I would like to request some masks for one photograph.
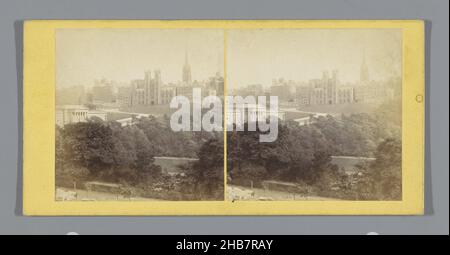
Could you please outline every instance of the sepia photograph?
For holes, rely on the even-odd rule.
[[[26,23],[24,34],[24,213],[30,215],[259,215],[417,215],[424,213],[424,137],[425,121],[424,22],[413,20],[344,20],[134,20],[100,21],[31,21]]]
[[[218,29],[110,29],[106,28],[76,29],[56,29],[56,83],[55,136],[56,201],[136,200],[167,201],[224,200],[224,141],[221,122],[207,132],[203,129],[174,129],[178,122],[174,113],[181,110],[179,104],[189,111],[199,108],[192,101],[200,101],[205,98],[223,98],[224,86],[224,32]]]
[[[0,42],[2,121],[0,163],[0,234],[23,235],[151,235],[141,244],[152,250],[163,250],[163,254],[286,254],[304,244],[315,247],[305,235],[327,235],[326,242],[331,249],[332,235],[448,235],[448,89],[448,0],[286,0],[212,1],[154,0],[122,1],[115,0],[39,1],[0,1],[0,30],[4,28]]]
[[[298,200],[402,200],[402,194],[402,66],[401,29],[153,29],[57,29],[56,34],[56,82],[55,137],[56,201],[139,200],[165,201],[222,200],[286,201]]]
[[[227,94],[239,97],[247,107],[244,118],[232,117],[242,119],[242,128],[234,122],[227,134],[227,200],[279,201],[292,200],[402,200],[402,29],[235,29],[227,32]],[[262,142],[260,136],[264,131],[249,128],[264,124],[273,115],[277,123],[277,132],[271,142]],[[265,114],[261,123],[261,109]],[[272,99],[259,102],[266,97]],[[278,104],[273,108],[272,103]]]

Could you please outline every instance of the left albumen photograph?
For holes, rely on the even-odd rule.
[[[57,201],[141,200],[172,201],[224,200],[224,135],[220,128],[211,131],[199,130],[174,130],[171,126],[175,113],[181,108],[172,102],[173,98],[183,98],[190,111],[196,104],[188,104],[197,96],[204,98],[211,96],[224,99],[224,31],[217,29],[129,29],[104,28],[100,29],[56,29],[56,78],[55,133],[56,137],[55,152],[55,191]]]

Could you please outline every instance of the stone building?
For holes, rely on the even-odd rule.
[[[105,103],[110,103],[114,101],[115,100],[113,90],[114,82],[109,80],[103,79],[99,80],[95,80],[94,85],[92,88],[92,98],[94,102]]]
[[[65,105],[61,106],[56,106],[56,114],[55,119],[56,125],[61,126],[61,127],[67,124],[74,123],[82,122],[86,122],[90,119],[94,118],[98,118],[104,121],[108,120],[107,119],[107,113],[102,111],[92,110],[84,106],[80,105]]]
[[[395,79],[393,79],[386,81],[376,81],[370,80],[369,69],[364,57],[361,65],[360,72],[360,77],[359,81],[352,84],[340,85],[338,77],[338,73],[335,69],[330,77],[328,72],[324,71],[321,79],[313,79],[309,81],[307,85],[296,86],[296,102],[299,107],[311,105],[323,105],[327,104],[331,105],[336,104],[363,103],[381,103],[387,100],[393,99],[401,89],[401,82]]]

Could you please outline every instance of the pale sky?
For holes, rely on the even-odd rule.
[[[164,83],[180,81],[185,57],[185,50],[187,49],[193,80],[203,80],[215,75],[219,68],[223,72],[223,52],[224,34],[223,30],[200,29],[120,29],[104,28],[106,29],[58,29],[56,33],[56,74],[57,86],[93,85],[94,79],[104,78],[121,82],[128,82],[133,79],[143,79],[145,70],[161,70],[162,79]]]
[[[228,89],[254,84],[261,84],[268,88],[274,78],[283,78],[287,80],[304,81],[321,77],[323,70],[338,69],[341,83],[358,81],[363,55],[365,55],[371,79],[381,80],[401,73],[401,29],[395,29],[240,29],[228,30],[227,47],[227,72]],[[57,86],[92,85],[95,79],[104,78],[122,82],[143,78],[145,70],[160,69],[164,83],[181,81],[185,52],[187,48],[193,79],[198,80],[206,79],[223,70],[223,55],[224,31],[220,29],[106,29],[57,29],[56,36]]]
[[[237,88],[251,84],[261,84],[266,87],[270,86],[273,78],[283,78],[287,80],[304,81],[316,78],[321,78],[323,70],[338,69],[340,81],[344,83],[359,80],[360,67],[365,54],[371,79],[380,80],[396,75],[401,75],[401,29],[264,29],[242,30],[228,30],[227,62],[228,88]]]

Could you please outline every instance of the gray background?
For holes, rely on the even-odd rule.
[[[0,160],[0,234],[63,234],[73,231],[83,234],[283,234],[365,234],[372,231],[382,234],[449,234],[449,162],[448,157],[449,143],[449,22],[448,1],[386,0],[369,1],[351,0],[276,1],[260,0],[247,1],[241,0],[202,1],[198,0],[183,1],[117,0],[44,0],[38,1],[28,0],[0,1]],[[21,206],[22,104],[22,21],[29,19],[423,19],[427,21],[426,114],[426,216],[340,216],[236,217],[21,217]]]

